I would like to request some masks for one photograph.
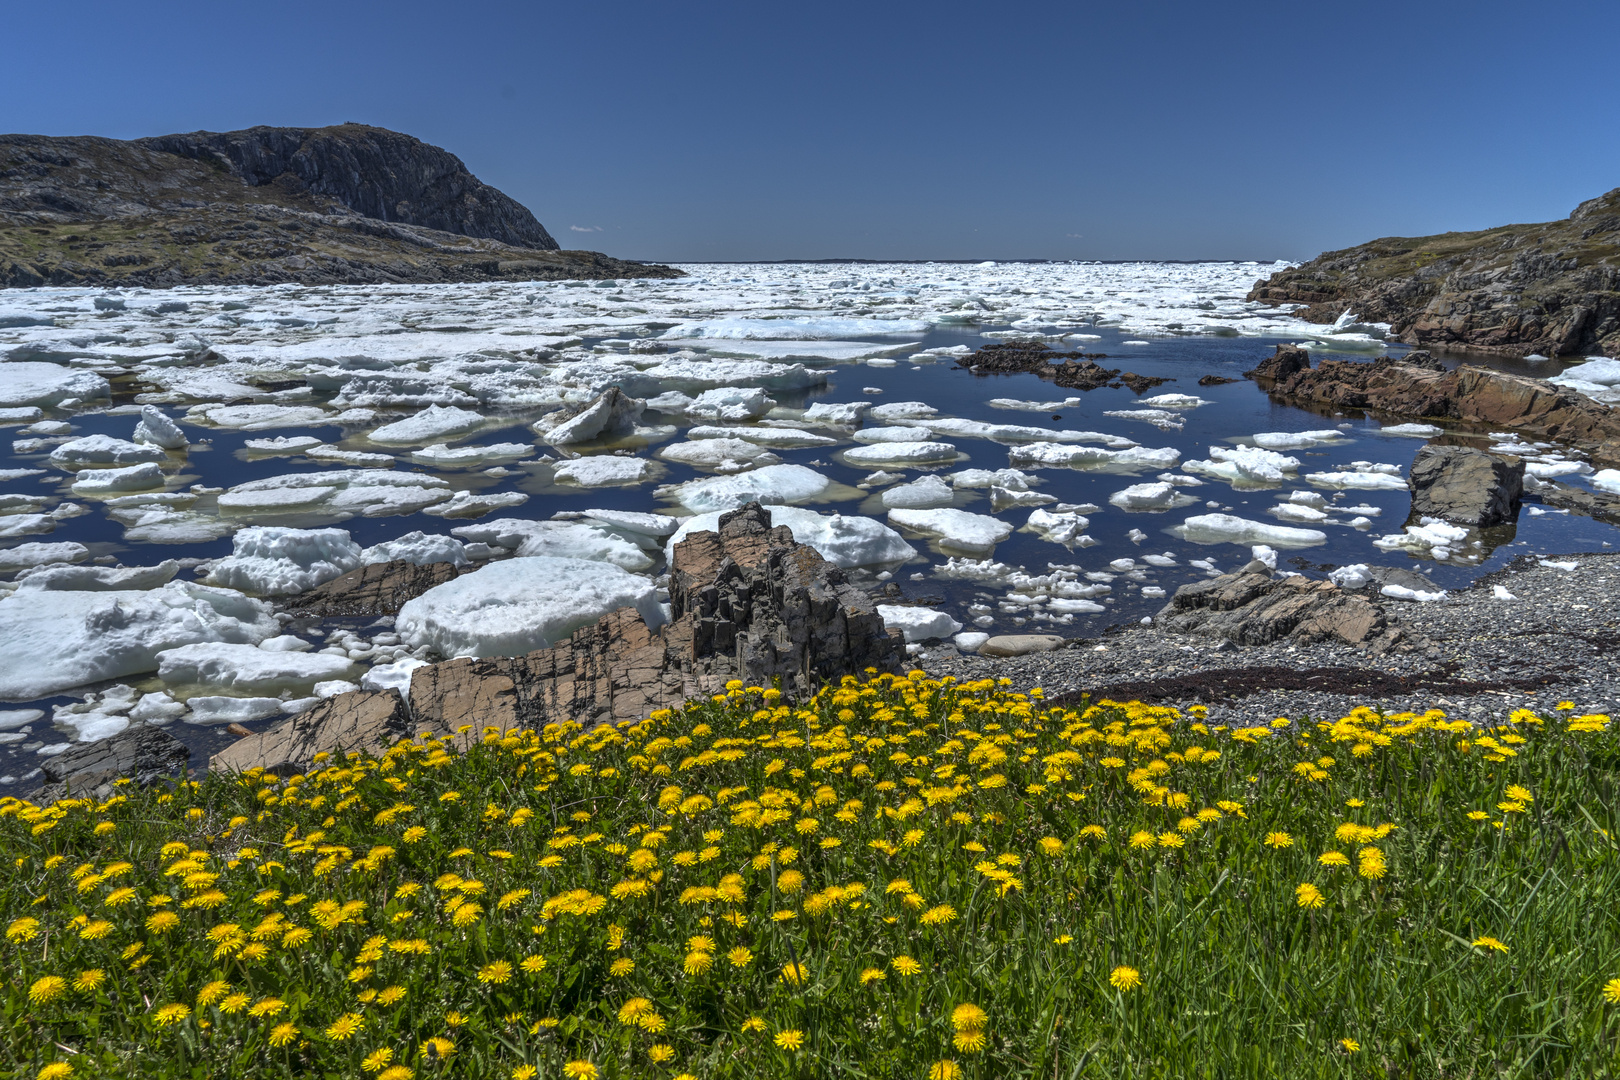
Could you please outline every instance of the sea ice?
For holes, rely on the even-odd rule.
[[[1442,434],[1444,430],[1437,426],[1419,423],[1407,423],[1387,426],[1378,429],[1380,434],[1420,438],[1429,438]]]
[[[487,420],[481,414],[454,406],[431,406],[411,416],[375,429],[367,436],[372,442],[384,445],[402,445],[425,444],[469,435],[485,425]]]
[[[631,537],[605,523],[591,520],[569,521],[538,521],[526,519],[502,518],[491,522],[454,528],[452,534],[468,543],[484,543],[514,551],[519,557],[547,557],[562,558],[573,564],[595,563],[615,566],[632,573],[650,569],[656,561],[647,551],[657,549],[650,539]]]
[[[921,534],[934,536],[941,548],[974,554],[987,554],[1012,533],[1012,526],[993,517],[951,508],[933,509],[896,509],[888,511],[889,522]]]
[[[61,591],[134,591],[157,588],[171,580],[179,570],[179,563],[175,560],[166,560],[154,566],[138,567],[81,566],[57,564],[40,566],[20,572],[16,580],[19,588]]]
[[[1620,494],[1620,470],[1614,469],[1603,469],[1598,471],[1589,478],[1590,485],[1599,490],[1616,494]]]
[[[83,545],[71,542],[51,543],[31,542],[0,550],[0,573],[49,564],[79,562],[89,557],[89,549]]]
[[[176,423],[159,409],[152,405],[144,405],[141,412],[142,418],[136,425],[133,435],[133,442],[151,444],[167,450],[182,450],[187,448],[188,440]]]
[[[1297,449],[1306,449],[1317,446],[1343,442],[1346,438],[1345,433],[1336,429],[1325,429],[1300,432],[1270,432],[1254,434],[1251,438],[1255,446],[1274,451]],[[1296,460],[1295,468],[1299,467]]]
[[[734,509],[753,501],[769,505],[792,504],[811,500],[825,492],[831,482],[827,477],[804,466],[792,464],[779,464],[729,476],[699,479],[657,491],[659,498],[669,498],[695,513]]]
[[[50,460],[53,465],[67,471],[75,471],[91,466],[128,465],[146,462],[161,462],[167,458],[162,448],[134,443],[104,435],[90,435],[61,444],[50,453]]]
[[[334,528],[306,529],[267,527],[248,527],[235,532],[233,554],[218,560],[211,567],[207,581],[211,584],[265,596],[292,595],[306,591],[358,568],[365,560],[361,547],[353,541],[348,531]]]
[[[274,693],[290,689],[306,689],[318,681],[348,677],[354,668],[347,657],[324,653],[273,651],[246,644],[208,642],[185,645],[157,653],[159,677],[171,685],[203,685],[225,689]]]
[[[407,657],[391,663],[374,665],[361,677],[361,688],[369,690],[395,689],[408,703],[413,673],[417,668],[428,666],[428,662],[412,657]]]
[[[513,656],[552,646],[576,630],[621,607],[635,607],[649,626],[660,626],[664,618],[651,580],[596,561],[542,556],[499,561],[438,586],[402,606],[394,625],[403,643],[414,649],[427,647],[442,656]]]
[[[775,449],[796,448],[836,445],[839,440],[790,427],[744,427],[699,425],[689,428],[685,434],[689,440],[713,440],[717,439],[742,440]]]
[[[545,441],[555,446],[591,441],[600,438],[614,438],[630,434],[646,406],[646,401],[628,395],[616,388],[609,388],[577,414],[543,434]]]
[[[1470,529],[1432,518],[1422,518],[1420,524],[1405,526],[1403,532],[1384,536],[1373,540],[1374,545],[1384,550],[1404,550],[1421,557],[1426,555],[1440,561],[1464,554],[1466,548],[1478,545],[1478,541],[1469,542]]]
[[[852,426],[860,423],[861,417],[870,407],[870,403],[866,402],[832,403],[824,402],[814,402],[803,412],[803,419],[807,422],[835,426]]]
[[[248,723],[278,715],[283,711],[283,703],[279,698],[262,696],[244,697],[224,695],[198,695],[188,699],[186,704],[191,714],[185,718],[187,723],[202,726],[220,726],[232,723]]]
[[[583,511],[586,518],[599,522],[621,532],[662,539],[673,534],[681,526],[681,519],[661,514],[601,509]]]
[[[1109,503],[1128,511],[1163,511],[1193,504],[1197,501],[1194,497],[1180,494],[1172,483],[1161,481],[1131,485],[1109,496]]]
[[[564,461],[553,468],[553,478],[556,483],[582,487],[593,487],[638,484],[650,479],[653,464],[644,458],[612,455],[593,455]]]
[[[1072,511],[1053,511],[1042,508],[1032,511],[1024,529],[1054,543],[1070,546],[1076,545],[1089,546],[1090,538],[1082,534],[1091,522],[1087,517]]]
[[[946,613],[929,608],[891,605],[878,605],[876,609],[888,629],[901,631],[906,642],[911,643],[952,636],[962,629],[962,624],[953,619]]]
[[[287,427],[324,425],[336,422],[336,417],[321,406],[268,404],[228,405],[206,404],[192,407],[187,413],[187,420],[194,423],[206,423],[223,429],[255,431]]]
[[[62,591],[21,589],[0,600],[0,648],[8,662],[0,667],[0,698],[27,700],[57,693],[88,683],[155,671],[159,652],[199,642],[255,643],[280,632],[269,605],[246,597],[236,591],[177,581],[149,591]]]
[[[449,562],[458,566],[468,565],[468,560],[463,543],[449,536],[413,531],[392,540],[383,542],[364,549],[361,553],[361,563],[374,564],[398,560],[403,560],[416,565],[428,565],[439,562]]]
[[[341,519],[356,516],[372,517],[412,513],[453,497],[448,481],[424,474],[391,471],[350,469],[280,475],[237,485],[217,498],[221,513],[238,517],[302,514]]]
[[[1329,572],[1328,576],[1330,581],[1341,588],[1349,590],[1358,590],[1363,588],[1373,580],[1367,564],[1359,563],[1339,567]]]
[[[89,400],[107,397],[111,392],[108,380],[95,373],[56,364],[12,361],[0,364],[0,407],[53,406],[70,399]]]
[[[660,457],[680,464],[726,472],[735,472],[758,466],[779,464],[782,460],[767,449],[751,442],[733,438],[710,438],[667,445],[658,452]]]
[[[1191,460],[1181,464],[1184,471],[1223,480],[1236,486],[1254,486],[1283,483],[1287,474],[1297,470],[1300,465],[1299,459],[1259,447],[1242,447],[1230,448],[1211,446],[1209,460]]]
[[[163,487],[166,479],[159,465],[154,462],[145,462],[137,465],[118,468],[88,469],[81,471],[71,488],[74,494],[82,496],[117,495]]]
[[[882,504],[886,509],[904,508],[909,509],[925,509],[947,506],[953,501],[955,494],[952,486],[936,475],[927,475],[913,482],[888,488],[880,496]]]
[[[1108,471],[1128,472],[1175,467],[1180,459],[1180,451],[1173,448],[1159,449],[1136,447],[1119,450],[1045,442],[1039,442],[1011,448],[1008,453],[1009,461],[1014,467],[1049,467],[1096,468]]]
[[[407,458],[413,463],[438,468],[480,468],[499,463],[511,462],[533,455],[536,448],[530,443],[501,443],[485,445],[474,445],[452,448],[441,442],[410,453]]]
[[[1326,534],[1319,531],[1266,524],[1223,513],[1190,516],[1182,525],[1172,530],[1186,540],[1198,543],[1233,543],[1250,545],[1262,543],[1281,548],[1299,548],[1324,543],[1327,539]]]
[[[1324,487],[1369,490],[1407,490],[1407,481],[1397,472],[1358,469],[1353,466],[1351,470],[1308,473],[1303,477],[1307,482]]]

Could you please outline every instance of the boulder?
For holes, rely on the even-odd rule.
[[[41,801],[50,802],[70,795],[105,800],[115,791],[114,782],[124,776],[143,787],[171,779],[184,779],[191,753],[185,745],[158,727],[133,726],[107,739],[78,745],[59,755],[43,760],[41,768],[46,782],[39,796]]]
[[[1052,651],[1063,647],[1066,639],[1056,635],[1022,634],[992,636],[978,648],[979,655],[994,657],[1012,657],[1035,653]]]
[[[718,531],[692,534],[673,548],[670,587],[671,622],[654,631],[631,607],[614,611],[555,646],[516,657],[453,660],[415,670],[409,694],[419,722],[451,731],[463,724],[534,727],[569,718],[586,723],[642,718],[655,708],[678,705],[690,697],[718,692],[730,678],[768,687],[777,679],[785,692],[804,696],[820,684],[870,668],[897,672],[905,659],[902,638],[886,629],[873,600],[810,547],[796,543],[788,527],[771,527],[769,515],[757,502],[720,517]]]
[[[1410,471],[1409,486],[1412,492],[1411,516],[1414,520],[1426,517],[1437,518],[1454,524],[1483,527],[1515,521],[1518,513],[1523,489],[1525,466],[1522,460],[1494,455],[1470,447],[1427,445],[1419,450]]]
[[[326,752],[338,757],[350,751],[380,752],[399,739],[415,733],[407,706],[398,691],[387,690],[340,693],[270,728],[244,738],[212,756],[208,765],[211,771],[243,772],[255,767],[284,776],[309,770],[317,753]]]
[[[1300,645],[1333,640],[1382,653],[1405,642],[1405,631],[1390,622],[1383,609],[1364,597],[1341,589],[1332,583],[1298,576],[1274,578],[1267,574],[1240,572],[1182,586],[1153,620],[1162,631],[1188,634],[1243,645],[1262,645],[1285,639]]]
[[[403,604],[475,567],[460,567],[450,562],[437,562],[421,565],[400,559],[363,566],[287,600],[284,608],[294,614],[318,617],[371,617],[397,614]]]

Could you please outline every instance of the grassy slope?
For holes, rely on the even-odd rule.
[[[739,684],[727,695],[617,729],[493,732],[462,755],[441,744],[402,743],[384,758],[329,761],[305,778],[211,776],[175,789],[43,807],[0,801],[0,833],[13,860],[0,889],[9,979],[0,1002],[0,1066],[31,1078],[53,1061],[105,1076],[657,1077],[1586,1076],[1614,1068],[1620,1021],[1603,988],[1620,974],[1620,854],[1614,841],[1620,745],[1606,717],[1529,716],[1491,733],[1433,714],[1229,731],[1144,705],[1065,711],[991,684],[943,685],[915,676],[829,688],[801,709]]]

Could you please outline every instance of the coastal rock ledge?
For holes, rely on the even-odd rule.
[[[448,736],[471,724],[474,738],[486,726],[518,729],[571,719],[588,725],[644,718],[650,711],[721,691],[731,678],[766,687],[776,681],[789,696],[805,696],[819,685],[868,668],[898,672],[905,658],[903,638],[887,630],[871,598],[810,547],[795,542],[788,527],[771,527],[769,515],[757,502],[721,517],[717,532],[694,533],[675,547],[670,576],[671,622],[650,628],[633,607],[615,610],[553,647],[516,657],[450,660],[414,671],[408,707],[394,690],[347,693],[213,755],[210,769],[300,771],[321,750],[380,749],[394,738],[418,731]]]

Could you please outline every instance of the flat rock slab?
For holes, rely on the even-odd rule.
[[[266,730],[246,737],[211,757],[209,771],[244,772],[255,767],[284,776],[308,771],[317,753],[325,752],[338,757],[350,751],[380,752],[402,737],[413,734],[412,718],[399,692],[390,689],[379,691],[356,691],[336,695],[305,711]]]
[[[1266,574],[1241,572],[1182,586],[1155,618],[1155,625],[1164,631],[1213,638],[1245,646],[1262,645],[1286,639],[1299,645],[1334,640],[1345,644],[1363,646],[1378,654],[1405,642],[1404,630],[1390,622],[1383,609],[1361,596],[1327,582],[1298,577],[1274,578]]]
[[[40,765],[46,782],[40,797],[42,801],[52,801],[69,795],[106,799],[114,792],[114,781],[127,776],[143,787],[171,778],[184,779],[191,754],[185,745],[159,728],[137,725],[107,739],[76,746],[60,755],[47,759]]]
[[[995,657],[1010,657],[1055,650],[1063,647],[1066,639],[1055,635],[1044,635],[1025,634],[1021,635],[999,635],[990,637],[978,650],[980,655]]]
[[[326,618],[396,615],[402,604],[477,567],[459,567],[446,561],[419,566],[404,559],[363,566],[286,601],[286,609],[296,614]]]

